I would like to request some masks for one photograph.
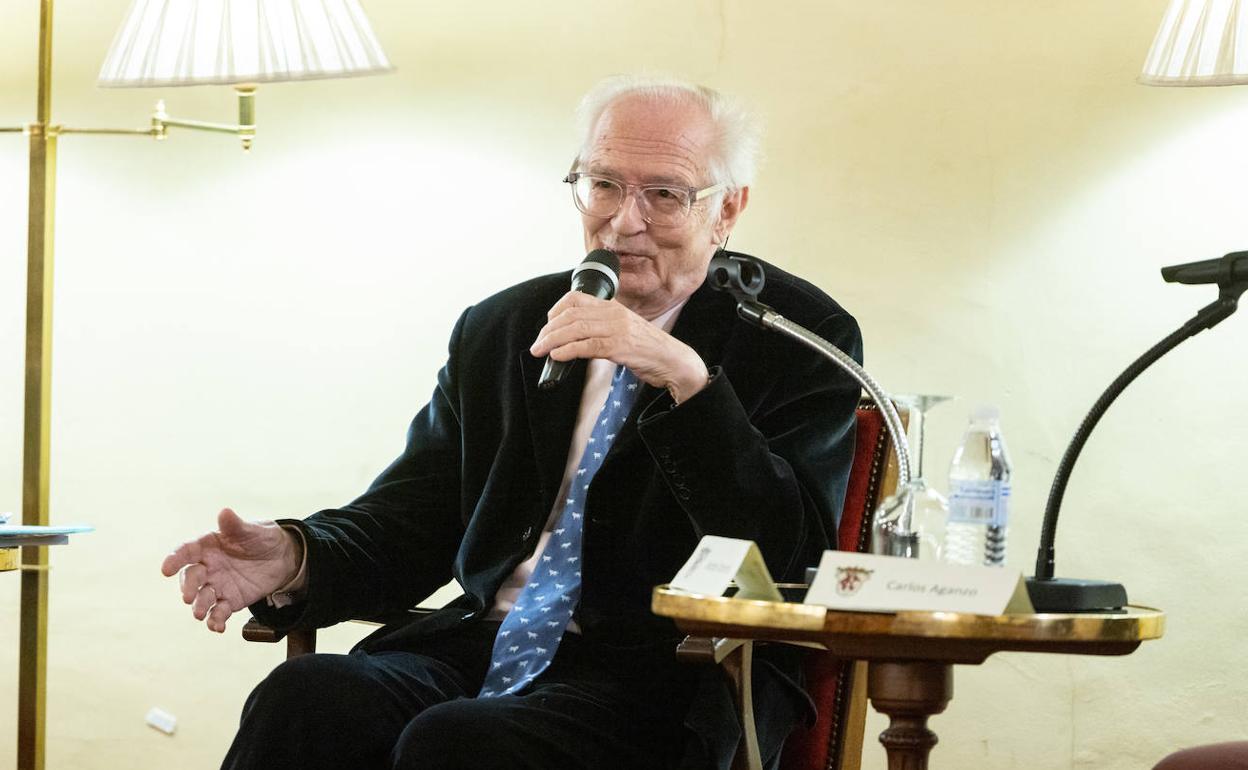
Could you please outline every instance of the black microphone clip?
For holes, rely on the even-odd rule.
[[[744,253],[728,251],[720,248],[712,258],[708,267],[708,280],[713,289],[731,294],[738,302],[738,313],[741,318],[762,327],[764,313],[773,309],[757,300],[765,284],[765,272],[761,263],[757,258]]]
[[[1248,251],[1231,252],[1219,258],[1168,266],[1161,268],[1161,275],[1165,281],[1186,284],[1207,284],[1214,283],[1224,290],[1238,285],[1242,294],[1244,284],[1248,284]]]

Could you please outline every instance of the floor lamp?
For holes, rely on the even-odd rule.
[[[1171,0],[1146,59],[1138,82],[1153,86],[1215,86],[1248,84],[1248,7],[1238,0]]]
[[[134,0],[105,60],[99,83],[107,87],[146,87],[215,84],[233,85],[239,93],[239,123],[223,124],[170,118],[159,101],[148,126],[134,129],[76,128],[53,123],[51,105],[53,0],[40,0],[37,102],[35,121],[21,127],[0,127],[0,133],[23,133],[29,144],[28,249],[26,313],[22,501],[22,523],[28,525],[49,525],[50,401],[56,151],[59,137],[68,134],[140,135],[164,140],[170,126],[238,134],[246,150],[255,136],[254,103],[257,83],[372,74],[392,70],[357,0]],[[45,738],[48,598],[48,548],[25,546],[21,558],[17,767],[21,770],[44,770]]]

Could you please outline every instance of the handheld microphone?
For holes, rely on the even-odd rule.
[[[606,249],[596,249],[591,251],[572,273],[571,290],[583,293],[605,300],[612,299],[618,289],[620,264],[618,257],[614,252]],[[537,384],[540,389],[550,389],[561,383],[576,360],[558,361],[548,356]]]

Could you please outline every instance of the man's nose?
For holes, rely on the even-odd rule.
[[[635,233],[644,230],[646,225],[645,221],[641,214],[641,203],[637,197],[641,191],[627,190],[624,198],[619,209],[611,220],[612,228],[617,232],[623,234]]]

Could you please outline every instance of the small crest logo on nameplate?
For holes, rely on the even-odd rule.
[[[843,596],[852,596],[862,587],[875,571],[855,566],[837,567],[836,592]]]

